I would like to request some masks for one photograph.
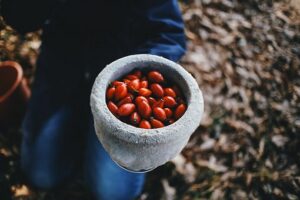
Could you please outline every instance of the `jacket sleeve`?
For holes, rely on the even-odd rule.
[[[144,53],[157,55],[162,56],[169,59],[174,61],[178,61],[185,52],[185,44],[184,27],[182,17],[179,9],[177,0],[137,0],[134,4],[133,8],[133,12],[138,19],[142,22],[141,28],[146,36],[141,44],[139,44],[135,52],[136,53]]]
[[[20,33],[24,34],[25,33],[34,31],[40,28],[44,23],[49,16],[50,16],[53,9],[57,3],[57,0],[1,0],[1,14],[7,24],[11,26]]]

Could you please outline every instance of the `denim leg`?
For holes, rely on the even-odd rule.
[[[55,187],[60,184],[74,172],[75,163],[79,153],[75,150],[79,149],[78,136],[76,136],[72,112],[69,107],[62,107],[62,108],[53,113],[43,124],[38,132],[34,133],[28,128],[27,124],[33,123],[32,120],[37,120],[34,122],[39,123],[37,119],[31,119],[29,118],[25,119],[23,132],[24,136],[21,148],[21,164],[24,172],[31,184],[37,187],[48,189]],[[30,134],[36,134],[36,136],[30,136]]]
[[[114,163],[109,156],[105,150],[104,150],[95,133],[92,121],[89,128],[85,158],[85,169],[86,181],[90,188],[96,199],[107,200],[126,200],[133,199],[138,196],[141,192],[144,184],[145,174],[141,173],[132,173],[124,170]]]
[[[22,127],[23,133],[23,138],[21,148],[21,166],[28,180],[35,186],[47,189],[52,188],[61,183],[70,176],[75,166],[79,156],[81,144],[79,143],[84,143],[80,137],[80,125],[87,123],[83,119],[84,117],[81,112],[80,87],[80,72],[75,70],[79,69],[71,60],[57,54],[55,50],[43,47],[37,65],[37,69],[31,97]],[[72,74],[69,73],[71,67],[73,67]]]

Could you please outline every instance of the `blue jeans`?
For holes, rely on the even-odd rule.
[[[101,145],[95,134],[92,117],[90,112],[89,103],[89,97],[91,86],[85,78],[82,69],[74,67],[80,65],[79,60],[67,59],[65,55],[60,55],[42,48],[42,52],[37,64],[37,69],[31,97],[23,125],[23,138],[21,150],[21,164],[25,174],[31,184],[37,187],[47,189],[57,187],[69,180],[78,169],[84,169],[84,176],[88,186],[96,199],[108,200],[128,199],[132,199],[139,195],[142,189],[144,181],[144,174],[131,173],[122,169],[113,162]]]

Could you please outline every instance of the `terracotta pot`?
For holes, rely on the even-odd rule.
[[[19,125],[25,112],[26,107],[26,103],[27,103],[31,93],[26,81],[26,80],[23,76],[23,71],[21,67],[18,63],[11,61],[0,62],[0,128],[6,128],[11,127]]]
[[[95,80],[91,95],[91,107],[94,119],[94,124],[97,135],[104,148],[115,162],[122,167],[130,171],[137,172],[143,172],[151,170],[165,163],[178,155],[187,143],[191,135],[199,125],[204,109],[204,104],[202,94],[195,79],[181,66],[171,61],[164,58],[152,55],[132,55],[117,60],[105,67]],[[187,109],[184,115],[174,123],[166,127],[155,129],[141,129],[122,122],[113,115],[108,109],[106,105],[106,89],[111,82],[131,72],[133,69],[150,70],[158,70],[162,72],[167,79],[177,83],[183,92],[187,100]]]

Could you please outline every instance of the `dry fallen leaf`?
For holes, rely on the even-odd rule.
[[[195,163],[201,167],[206,167],[216,172],[224,172],[228,170],[229,169],[225,166],[219,163],[217,163],[217,161],[215,157],[214,156],[210,156],[210,157],[208,161],[206,160],[199,160]]]
[[[200,146],[200,149],[203,151],[209,150],[213,148],[216,142],[214,139],[210,138],[209,138],[203,142]]]
[[[276,135],[272,136],[272,139],[271,139],[274,144],[279,147],[283,147],[289,140],[289,138],[281,135]]]
[[[11,189],[14,194],[14,197],[26,196],[30,195],[30,191],[28,187],[26,185],[23,185],[19,186],[12,186]]]
[[[165,198],[163,199],[168,200],[173,200],[175,199],[176,191],[173,187],[170,186],[167,179],[162,179],[161,182],[162,183],[165,195]]]

